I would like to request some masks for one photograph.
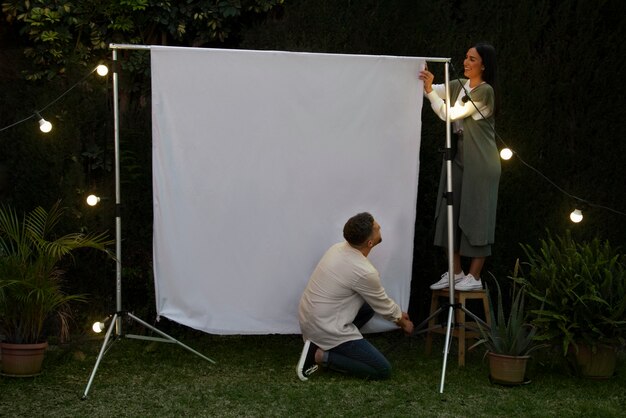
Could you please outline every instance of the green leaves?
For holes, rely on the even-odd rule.
[[[148,0],[122,0],[118,3],[123,6],[128,6],[134,11],[138,11],[145,10],[148,5]]]
[[[525,301],[525,293],[523,288],[517,288],[514,286],[512,290],[512,301],[508,315],[505,314],[502,292],[499,283],[494,280],[496,284],[498,297],[497,302],[497,310],[494,310],[491,295],[489,292],[490,314],[491,325],[488,330],[486,327],[479,323],[479,328],[482,338],[476,343],[472,347],[483,344],[487,347],[487,350],[494,353],[515,356],[527,356],[532,352],[545,346],[537,343],[538,339],[535,338],[537,333],[537,327],[526,322]]]
[[[546,339],[559,339],[565,354],[570,346],[578,341],[584,341],[591,344],[601,341],[613,342],[623,340],[626,329],[625,313],[626,307],[626,269],[624,256],[610,246],[608,241],[602,242],[597,238],[589,242],[575,242],[568,231],[565,236],[553,238],[548,231],[548,238],[540,241],[538,248],[527,245],[521,245],[528,259],[523,265],[526,271],[522,277],[513,278],[519,283],[527,287],[528,293],[535,301],[535,308],[530,312],[533,316],[533,323],[544,331]]]
[[[9,341],[17,343],[28,342],[40,342],[46,321],[53,316],[57,320],[62,338],[68,334],[68,320],[71,315],[69,301],[85,301],[85,295],[77,294],[73,295],[65,293],[62,288],[63,271],[59,267],[60,261],[79,248],[92,248],[108,253],[107,246],[113,243],[105,234],[70,233],[60,236],[54,236],[54,232],[62,217],[64,210],[58,202],[48,211],[38,207],[20,219],[13,209],[6,207],[0,207],[0,333],[4,334]]]
[[[190,0],[176,2],[166,1],[133,0],[111,1],[83,0],[74,3],[68,0],[4,1],[2,9],[7,21],[20,26],[20,33],[29,39],[26,55],[34,61],[35,68],[26,75],[28,79],[52,78],[74,65],[89,67],[108,54],[108,44],[114,42],[153,44],[181,44],[187,46],[202,46],[215,41],[223,42],[243,25],[241,18],[243,14],[262,14],[283,3],[283,0],[220,0],[216,1]]]

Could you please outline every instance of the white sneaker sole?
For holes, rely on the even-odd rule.
[[[483,290],[483,289],[482,285],[475,285],[477,286],[463,287],[456,287],[455,285],[455,289],[459,291],[470,291]]]

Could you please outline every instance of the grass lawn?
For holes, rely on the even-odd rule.
[[[212,364],[174,344],[128,339],[118,339],[104,356],[86,400],[81,399],[103,340],[85,340],[49,350],[44,365],[44,372],[36,378],[16,378],[0,377],[0,417],[179,417],[327,417],[331,416],[368,417],[626,417],[626,361],[622,352],[616,378],[604,381],[593,381],[573,377],[559,355],[547,352],[534,359],[528,372],[529,384],[516,387],[505,387],[489,383],[487,365],[481,350],[467,353],[465,368],[458,368],[454,341],[448,361],[443,394],[439,393],[443,360],[442,350],[443,336],[436,337],[432,356],[424,356],[424,336],[408,338],[397,332],[373,335],[369,338],[389,359],[394,367],[392,378],[385,381],[363,381],[328,371],[317,372],[308,382],[299,382],[294,369],[303,344],[298,335],[242,336],[218,336],[180,329],[176,333],[166,332],[217,362]]]

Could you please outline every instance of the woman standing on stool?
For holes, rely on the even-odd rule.
[[[450,82],[450,118],[456,139],[455,153],[452,163],[454,224],[456,228],[454,236],[454,271],[455,289],[462,291],[482,289],[481,273],[486,257],[491,255],[491,246],[494,241],[498,188],[501,169],[498,151],[495,140],[495,122],[494,117],[495,105],[496,55],[494,47],[485,43],[478,43],[467,51],[463,65],[465,78]],[[440,179],[436,215],[435,245],[447,248],[447,204],[445,196],[447,176],[445,159]],[[445,84],[433,85],[434,75],[425,68],[418,76],[424,83],[424,91],[434,111],[442,120],[446,121]],[[449,286],[448,272],[445,272],[439,281],[431,285],[431,289],[442,289]],[[461,267],[461,256],[472,258],[467,276]]]

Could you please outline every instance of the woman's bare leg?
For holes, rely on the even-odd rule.
[[[470,274],[478,281],[481,277],[481,272],[486,259],[486,257],[475,257],[477,258],[472,258],[470,266],[469,273]]]

